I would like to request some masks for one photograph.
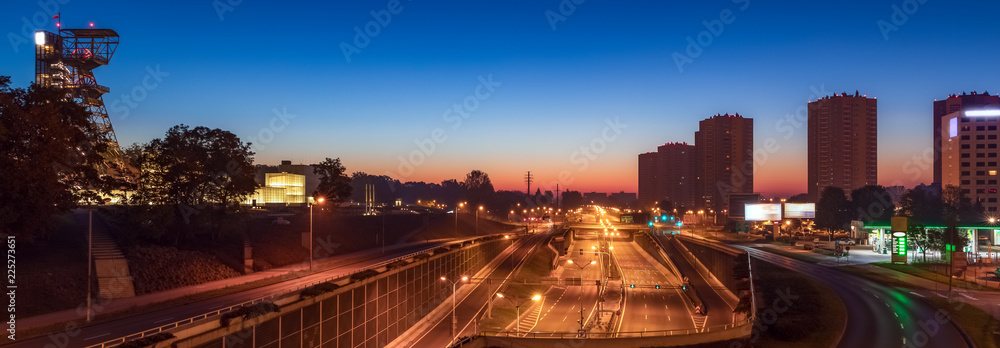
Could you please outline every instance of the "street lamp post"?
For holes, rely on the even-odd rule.
[[[454,341],[457,335],[457,328],[456,305],[456,300],[457,294],[456,290],[457,284],[461,282],[468,281],[469,278],[466,276],[462,276],[461,279],[453,281],[447,279],[447,278],[443,276],[439,278],[443,281],[451,283],[453,292],[452,299],[453,308],[452,315],[452,340]]]
[[[581,293],[583,288],[583,271],[585,267],[597,263],[597,262],[592,260],[590,263],[586,263],[582,265],[578,263],[576,263],[571,259],[566,262],[577,267],[580,271],[580,279]],[[584,315],[583,296],[581,295],[580,298],[580,318],[579,322],[581,332],[584,328]],[[599,284],[598,286],[598,296],[600,291]]]
[[[479,212],[483,210],[483,206],[479,206],[477,211],[476,212],[476,227],[475,234],[478,235],[479,233],[478,223],[479,217],[478,219]]]
[[[313,267],[313,257],[314,252],[313,247],[313,206],[316,204],[311,203],[309,204],[310,220],[309,247],[309,270],[312,271]],[[321,197],[316,199],[316,203],[322,203],[325,199]]]
[[[516,336],[520,336],[519,327],[520,316],[519,313],[519,307],[529,301],[537,301],[541,299],[541,295],[535,295],[531,298],[520,303],[518,303],[511,299],[512,298],[505,297],[505,295],[501,293],[496,293],[497,297],[503,298],[509,301],[513,305],[515,306],[516,312],[515,326],[516,330]]]
[[[464,206],[464,203],[459,203],[456,208],[454,214],[455,212],[455,232],[457,236],[458,234],[458,217],[459,211],[462,206]]]

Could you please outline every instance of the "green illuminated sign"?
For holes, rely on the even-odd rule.
[[[907,249],[906,251],[907,245],[906,239],[905,235],[900,237],[895,237],[894,240],[895,238],[896,251],[897,255],[906,255]]]

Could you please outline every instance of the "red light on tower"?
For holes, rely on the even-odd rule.
[[[89,24],[92,29],[94,27],[94,23],[90,22],[92,23]]]
[[[61,23],[57,23],[57,27],[61,27]]]

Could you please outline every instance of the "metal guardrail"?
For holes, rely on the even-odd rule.
[[[627,338],[660,337],[707,333],[715,331],[722,331],[729,330],[748,325],[752,325],[754,318],[751,317],[735,323],[720,325],[710,326],[699,329],[695,328],[686,329],[664,330],[629,332],[617,332],[600,333],[586,332],[581,334],[580,332],[527,332],[519,334],[508,331],[480,331],[479,336],[507,337],[526,338],[549,339],[575,339],[579,338],[594,339],[612,339]]]
[[[128,341],[142,338],[173,329],[218,315],[248,305],[254,304],[268,300],[274,300],[289,296],[295,292],[314,285],[330,281],[347,277],[371,269],[382,267],[394,262],[414,257],[418,255],[433,252],[433,250],[442,247],[438,246],[401,256],[374,264],[365,268],[325,278],[322,280],[311,282],[291,289],[283,293],[279,294],[260,297],[234,305],[192,317],[167,324],[151,329],[88,346],[85,348],[107,348],[116,347]],[[510,234],[504,233],[480,237],[471,240],[477,240],[489,237],[500,236]],[[445,245],[460,244],[470,240],[470,239],[458,241]]]

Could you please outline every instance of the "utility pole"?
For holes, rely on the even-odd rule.
[[[524,177],[525,182],[527,185],[527,192],[526,190],[527,195],[531,195],[530,189],[531,183],[533,180],[533,176],[532,176],[530,171],[527,171],[527,173]]]
[[[556,209],[561,209],[561,207],[559,203],[560,191],[559,185],[557,182],[556,199]]]

